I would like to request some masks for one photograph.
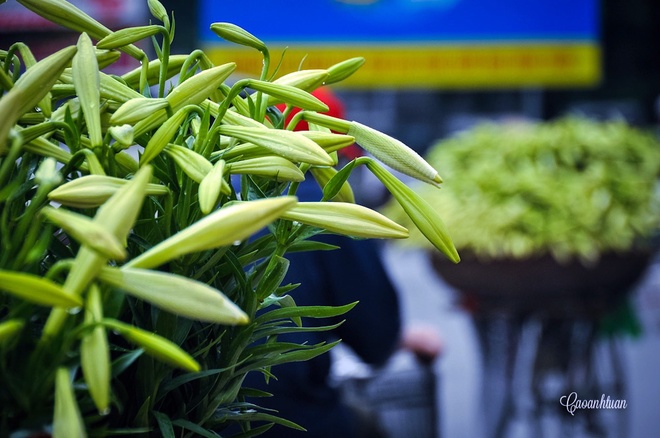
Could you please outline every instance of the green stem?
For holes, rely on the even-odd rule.
[[[19,133],[13,140],[8,153],[0,162],[0,187],[5,187],[7,181],[16,161],[21,150],[21,138]]]
[[[241,91],[250,85],[250,79],[241,79],[236,82],[230,89],[226,94],[225,98],[219,105],[218,111],[209,131],[209,138],[212,138],[216,135],[222,120],[225,114],[233,100],[238,97]]]
[[[180,71],[179,80],[180,82],[184,82],[187,79],[192,76],[191,67],[195,65],[194,63],[199,62],[200,67],[202,70],[210,68],[212,65],[211,61],[203,51],[199,49],[192,51],[183,63]]]
[[[25,237],[28,228],[36,222],[34,219],[36,214],[41,208],[45,202],[48,194],[52,188],[50,185],[45,186],[39,185],[35,195],[30,202],[18,225],[12,240],[14,248],[16,248],[26,243]],[[15,265],[21,260],[16,260],[14,264]]]
[[[163,38],[161,53],[159,77],[159,90],[158,97],[163,99],[165,91],[165,84],[167,80],[167,76],[169,60],[170,52],[170,36],[169,32],[165,27],[161,27],[160,32],[162,34]]]
[[[149,60],[145,53],[145,56],[140,60],[141,66],[141,70],[140,74],[139,85],[140,93],[145,96],[149,98],[148,89],[149,88],[148,81],[148,76]]]
[[[301,111],[295,115],[291,122],[294,123],[294,118],[296,123],[303,119],[309,122],[317,124],[338,132],[346,134],[350,129],[352,125],[351,122],[341,119],[311,111]]]

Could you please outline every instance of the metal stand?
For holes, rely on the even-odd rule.
[[[516,316],[504,314],[475,316],[484,358],[484,396],[487,436],[496,438],[533,436],[540,437],[568,436],[575,437],[625,437],[628,429],[626,410],[596,409],[578,409],[573,416],[560,403],[560,397],[576,392],[580,400],[600,400],[602,396],[615,400],[625,400],[624,373],[619,345],[616,338],[599,338],[597,334],[597,320],[582,318],[546,318],[536,315]]]

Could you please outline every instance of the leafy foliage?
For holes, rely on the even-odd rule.
[[[660,173],[660,146],[652,134],[644,132],[621,121],[600,122],[574,117],[544,123],[503,125],[484,124],[433,145],[426,158],[433,165],[446,167],[449,182],[440,192],[417,186],[416,192],[447,217],[447,225],[459,250],[472,253],[481,258],[521,258],[550,253],[560,262],[575,257],[586,263],[595,262],[604,252],[629,250],[654,234],[657,229],[660,215],[657,192],[657,179]],[[398,205],[390,205],[385,214],[407,226],[412,224]],[[411,238],[402,244],[429,247],[423,237],[411,227]]]

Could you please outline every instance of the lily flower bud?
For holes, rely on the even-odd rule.
[[[118,151],[127,148],[133,144],[134,140],[134,135],[133,126],[129,124],[124,124],[120,126],[113,126],[107,129],[112,137],[117,142],[113,146],[114,151]],[[136,167],[135,172],[137,169],[137,162]]]
[[[207,214],[210,213],[216,204],[221,193],[221,191],[224,180],[223,176],[225,167],[225,160],[218,160],[211,170],[202,180],[198,190],[199,206],[203,214]]]
[[[166,10],[164,6],[157,0],[148,0],[147,3],[151,14],[156,18],[162,22],[165,23],[165,27],[169,28],[169,18]]]
[[[103,322],[105,326],[117,332],[126,339],[144,349],[146,353],[163,362],[190,372],[196,372],[200,371],[201,367],[192,357],[173,342],[152,332],[143,330],[133,326],[114,320],[105,319]]]
[[[158,25],[146,25],[120,29],[109,34],[101,39],[97,44],[97,48],[100,49],[109,50],[121,48],[127,45],[135,43],[141,40],[157,34],[163,30],[163,27]]]
[[[226,164],[227,172],[231,174],[246,174],[257,175],[281,181],[301,182],[305,180],[304,174],[299,168],[286,158],[275,156],[262,156],[242,160]]]
[[[174,274],[135,268],[118,268],[103,267],[98,278],[104,282],[119,288],[127,293],[167,311],[190,319],[220,324],[246,324],[249,320],[248,316],[235,304],[219,291],[207,284]],[[184,289],[186,293],[181,293]]]
[[[221,22],[214,23],[209,27],[219,37],[233,43],[253,48],[263,53],[267,53],[268,51],[267,46],[259,39],[239,26],[231,23]]]
[[[175,87],[165,98],[174,112],[187,105],[198,105],[212,95],[217,89],[231,74],[236,69],[236,64],[232,62],[202,71],[186,80]],[[139,136],[165,121],[167,117],[166,113],[161,111],[153,114],[142,121],[135,125],[135,135]]]
[[[332,66],[327,69],[328,76],[325,82],[326,85],[342,81],[350,76],[354,73],[365,63],[365,59],[362,57],[356,57],[341,62],[336,64]]]
[[[114,177],[99,175],[88,175],[73,180],[62,185],[52,191],[48,194],[48,198],[53,201],[69,206],[79,208],[92,208],[100,206],[129,181],[124,179]],[[146,189],[146,195],[164,195],[170,192],[164,185],[148,183]]]
[[[282,218],[321,228],[334,233],[350,236],[366,238],[404,238],[408,237],[407,229],[377,212],[361,205],[341,202],[301,202],[281,215]]]
[[[53,437],[87,437],[84,424],[75,396],[69,370],[66,368],[62,367],[57,369],[55,376],[55,393],[53,423]]]
[[[334,152],[354,144],[355,138],[349,135],[339,134],[321,131],[296,131],[300,134],[314,141],[328,153]]]
[[[117,51],[111,50],[95,50],[95,53],[97,60],[99,70],[101,70],[117,61],[121,57],[121,53]]]
[[[54,208],[46,206],[40,211],[47,219],[61,228],[71,237],[80,243],[88,246],[109,259],[118,260],[124,260],[127,254],[125,248],[115,236],[104,227],[86,216],[59,208]]]
[[[248,83],[250,88],[267,94],[281,101],[306,110],[323,112],[327,112],[329,109],[325,103],[308,92],[293,86],[280,84],[252,79],[248,79]]]
[[[402,142],[376,130],[353,120],[347,134],[352,135],[358,144],[370,153],[377,159],[395,170],[417,179],[438,186],[442,180],[435,169],[418,154],[413,150]]]
[[[237,203],[217,210],[148,250],[136,258],[128,262],[125,266],[130,267],[153,268],[161,265],[182,255],[233,244],[250,236],[278,218],[297,203],[297,198],[290,196],[284,196]]]
[[[140,164],[143,165],[147,164],[157,156],[168,144],[184,122],[191,110],[198,107],[192,105],[188,105],[175,112],[173,116],[169,118],[163,123],[161,125],[153,135],[145,147],[143,155],[140,158]]]
[[[189,55],[174,54],[170,56],[168,60],[166,78],[171,78],[181,71],[179,70],[181,69]],[[147,83],[152,86],[158,82],[159,78],[161,62],[158,58],[153,60],[150,60],[147,69]],[[129,87],[138,87],[143,68],[142,67],[138,67],[121,76],[122,80],[124,80]]]
[[[460,257],[447,231],[443,221],[434,208],[429,205],[422,197],[373,160],[367,159],[367,166],[371,171],[383,184],[394,197],[406,213],[424,236],[439,250],[449,258],[452,262],[457,263],[460,261]]]
[[[166,109],[169,105],[166,99],[162,98],[151,98],[149,99],[141,97],[140,98],[136,97],[125,102],[112,114],[109,121],[111,125],[132,124],[136,123],[157,111]]]
[[[57,169],[57,161],[51,157],[44,159],[37,169],[35,173],[35,182],[40,185],[53,187],[57,185],[61,182],[62,178],[61,174]]]
[[[0,290],[7,292],[24,300],[36,304],[51,307],[75,308],[83,305],[80,297],[70,295],[59,285],[48,279],[27,273],[10,271],[0,271]]]
[[[18,79],[14,85],[0,100],[0,114],[4,114],[0,121],[0,156],[4,155],[6,148],[6,143],[9,132],[21,116],[36,106],[44,96],[48,93],[77,51],[76,46],[69,46],[39,61],[30,68]]]
[[[98,65],[93,45],[90,38],[86,33],[82,33],[78,40],[77,46],[78,50],[72,61],[72,73],[74,86],[79,99],[91,143],[92,148],[101,146],[103,142],[103,134],[101,128],[100,112],[99,108],[100,94],[100,83]]]
[[[93,18],[69,2],[62,0],[16,0],[22,5],[49,21],[63,26],[80,33],[85,32],[94,39],[99,40],[111,33],[110,29],[103,25]],[[135,46],[128,46],[121,49],[132,57],[139,60],[146,56],[144,52]]]
[[[276,154],[295,162],[301,162],[316,165],[321,165],[330,166],[335,164],[334,159],[327,154],[318,144],[299,133],[285,130],[267,129],[269,130],[248,127],[221,125],[219,129],[220,134],[236,138],[245,142],[253,143],[268,149]]]
[[[327,70],[323,69],[308,69],[306,70],[302,70],[291,72],[276,79],[272,82],[275,84],[292,86],[307,91],[312,91],[322,85],[323,85],[328,76]]]
[[[213,166],[206,158],[194,151],[184,146],[177,145],[169,143],[165,148],[165,151],[178,165],[185,174],[197,183],[201,183],[204,178],[212,170]]]
[[[91,331],[83,336],[80,345],[80,361],[84,379],[90,394],[100,414],[105,414],[109,410],[111,371],[109,346],[105,327],[99,324],[94,327]],[[101,294],[97,285],[93,284],[87,296],[85,311],[85,324],[101,323],[103,317],[103,312]]]

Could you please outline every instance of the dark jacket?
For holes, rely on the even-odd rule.
[[[345,319],[345,323],[333,332],[309,333],[281,336],[279,340],[313,344],[340,339],[366,362],[375,365],[383,364],[394,350],[399,340],[400,320],[398,298],[381,262],[377,240],[355,240],[347,237],[332,235],[322,235],[313,238],[342,247],[338,250],[291,253],[286,256],[291,261],[289,271],[284,283],[302,283],[291,294],[298,305],[342,305],[357,301],[358,305],[339,319]],[[309,361],[275,366],[272,370],[277,379],[271,379],[267,385],[262,374],[254,372],[247,376],[245,386],[256,388],[273,393],[275,397],[253,400],[259,405],[278,410],[279,416],[295,422],[306,428],[308,432],[302,433],[277,425],[266,433],[265,437],[305,437],[309,438],[336,437],[349,438],[355,436],[359,421],[355,413],[341,403],[338,391],[328,384],[331,363],[330,357],[328,353]],[[335,321],[308,319],[303,324],[325,325]]]

